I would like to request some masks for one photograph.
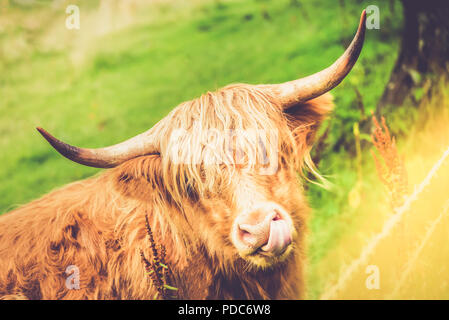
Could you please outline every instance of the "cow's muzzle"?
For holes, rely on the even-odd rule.
[[[279,206],[273,203],[267,203],[240,215],[236,219],[233,230],[233,242],[241,255],[246,256],[260,253],[264,255],[281,256],[292,243],[293,235],[293,228],[291,219],[287,212]]]

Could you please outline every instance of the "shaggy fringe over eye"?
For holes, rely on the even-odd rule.
[[[307,144],[307,137],[309,130],[306,126],[292,130],[288,120],[275,98],[254,86],[241,84],[227,86],[215,92],[208,92],[197,99],[181,104],[168,115],[170,126],[160,127],[159,136],[162,164],[162,173],[165,186],[175,201],[181,204],[186,194],[194,194],[200,197],[206,197],[210,194],[223,193],[232,185],[235,172],[242,170],[250,174],[256,174],[268,166],[288,168],[299,172],[303,175],[304,164],[314,174],[319,177],[309,155],[310,148]]]

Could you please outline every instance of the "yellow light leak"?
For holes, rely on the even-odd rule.
[[[398,142],[401,147],[399,152],[405,155],[405,163],[412,192],[405,200],[404,204],[393,212],[389,212],[388,198],[379,191],[386,189],[379,180],[373,185],[365,186],[364,193],[380,195],[377,202],[362,202],[357,212],[360,222],[346,234],[341,237],[338,242],[318,264],[315,271],[315,276],[324,280],[321,286],[321,299],[449,299],[449,129],[449,108],[439,108],[438,115],[429,118],[427,124],[412,130],[407,137]],[[369,286],[372,279],[377,276],[378,286]],[[364,172],[365,176],[377,174]],[[379,270],[374,274],[372,270]]]
[[[342,289],[355,271],[361,264],[365,263],[371,254],[376,248],[380,241],[382,240],[390,234],[395,226],[400,222],[404,214],[409,210],[412,203],[417,200],[422,191],[430,184],[431,180],[435,175],[449,155],[449,146],[443,155],[437,162],[423,181],[415,190],[412,195],[407,198],[405,202],[385,223],[381,232],[374,236],[368,243],[362,251],[359,258],[353,261],[340,277],[337,284],[323,294],[321,299],[331,299],[338,291]]]

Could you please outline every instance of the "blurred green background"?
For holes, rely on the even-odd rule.
[[[276,83],[301,77],[325,68],[341,54],[355,33],[362,10],[369,5],[378,5],[381,15],[381,29],[367,30],[365,44],[359,60],[352,72],[333,92],[337,107],[330,122],[326,124],[326,147],[321,152],[319,169],[334,185],[329,191],[311,184],[307,192],[314,212],[311,222],[309,258],[311,271],[309,295],[313,298],[318,296],[323,284],[313,276],[313,267],[337,242],[338,237],[357,222],[356,211],[348,205],[348,196],[358,179],[353,144],[353,124],[361,120],[361,101],[366,115],[373,111],[385,87],[397,56],[402,20],[402,9],[399,1],[297,1],[293,0],[169,1],[0,1],[0,175],[0,215],[69,182],[95,175],[99,170],[78,165],[62,157],[51,148],[34,129],[40,125],[59,138],[74,145],[93,148],[113,144],[147,130],[178,104],[230,83]],[[65,8],[69,3],[80,6],[80,30],[67,30]],[[369,170],[374,169],[369,153],[363,153],[362,158]],[[375,193],[364,200],[376,202]],[[365,183],[376,178],[373,174]]]

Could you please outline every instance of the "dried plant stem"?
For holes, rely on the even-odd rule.
[[[389,191],[390,203],[392,208],[399,207],[404,201],[404,199],[408,193],[408,180],[403,157],[400,157],[398,153],[394,137],[391,136],[383,116],[381,119],[382,127],[373,115],[374,132],[371,137],[373,145],[374,145],[383,161],[383,163],[377,158],[374,152],[372,152],[379,178]]]
[[[371,138],[373,144],[380,156],[381,160],[377,158],[375,153],[371,151],[374,159],[377,172],[380,180],[387,187],[390,206],[393,210],[402,205],[408,193],[408,180],[403,157],[400,156],[397,149],[394,137],[391,136],[384,117],[381,118],[381,126],[374,115],[372,119],[374,127],[374,131]],[[405,228],[404,223],[400,222],[397,232],[398,237],[403,240],[405,232]],[[404,248],[398,248],[397,253],[398,257],[403,257],[405,251]],[[396,270],[400,270],[399,266]]]

